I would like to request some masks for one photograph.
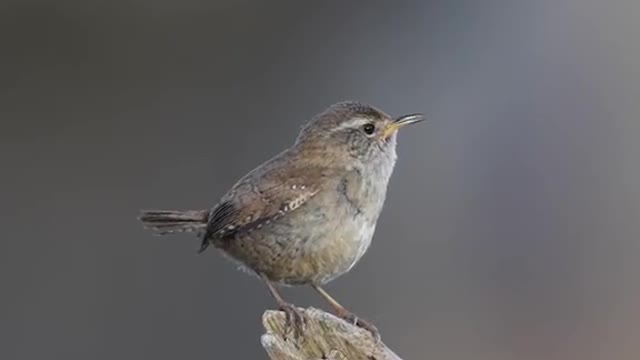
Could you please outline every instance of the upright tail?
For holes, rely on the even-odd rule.
[[[155,233],[161,235],[184,232],[196,232],[205,230],[208,220],[209,214],[208,210],[171,211],[170,211],[142,211],[140,218],[146,228],[151,230]]]

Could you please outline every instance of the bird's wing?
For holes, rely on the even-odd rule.
[[[285,173],[279,166],[270,170],[251,173],[237,183],[211,211],[201,251],[208,246],[208,240],[214,238],[226,238],[238,232],[244,232],[259,228],[264,224],[294,211],[303,205],[326,187],[330,169],[309,167],[302,168],[288,167]]]

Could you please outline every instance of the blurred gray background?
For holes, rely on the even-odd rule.
[[[199,240],[187,235],[158,239],[142,229],[136,218],[141,208],[207,208],[240,176],[292,143],[301,124],[333,102],[350,98],[371,103],[394,115],[423,111],[430,120],[400,135],[399,160],[371,250],[353,271],[333,283],[328,289],[347,306],[378,325],[387,344],[407,359],[563,359],[638,359],[640,344],[640,47],[640,2],[615,0],[357,2],[173,1],[3,1],[0,5],[0,207],[2,234],[0,244],[0,359],[266,359],[259,342],[261,313],[274,305],[263,284],[242,273],[214,251],[196,257]],[[284,291],[297,304],[325,307],[316,294],[305,288]]]

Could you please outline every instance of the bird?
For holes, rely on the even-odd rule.
[[[280,310],[286,314],[287,323],[299,335],[304,329],[305,318],[302,310],[284,299],[279,290],[280,286],[310,286],[324,298],[340,318],[369,331],[376,339],[381,338],[378,329],[370,322],[354,314],[332,297],[324,288],[326,284],[351,270],[369,248],[385,201],[388,185],[397,160],[397,131],[404,126],[422,121],[425,117],[419,112],[393,118],[378,108],[358,101],[341,101],[327,107],[302,126],[293,144],[241,177],[211,208],[200,210],[143,210],[139,217],[145,227],[159,235],[194,231],[201,238],[200,253],[213,246],[248,272],[263,280]]]

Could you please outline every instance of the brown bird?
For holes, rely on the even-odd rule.
[[[140,218],[146,227],[160,234],[190,231],[200,233],[203,239],[199,254],[211,244],[246,269],[264,280],[280,309],[286,313],[289,324],[299,333],[304,323],[303,315],[299,309],[282,298],[275,284],[294,285],[311,285],[335,310],[337,315],[379,336],[377,329],[369,322],[357,317],[329,295],[322,286],[351,269],[369,248],[386,195],[387,188],[396,160],[396,132],[402,126],[423,120],[422,114],[405,115],[395,119],[372,106],[356,102],[342,102],[333,105],[313,118],[300,132],[294,144],[290,147],[245,175],[231,188],[211,210],[171,211],[144,211]]]

